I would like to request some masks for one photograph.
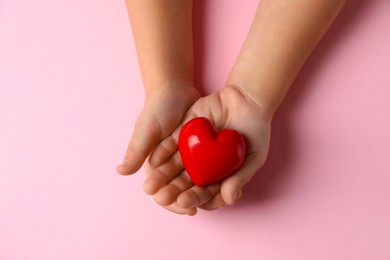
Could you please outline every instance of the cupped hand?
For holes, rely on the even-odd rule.
[[[172,133],[158,144],[145,164],[146,178],[144,185],[145,192],[153,196],[156,202],[167,209],[176,213],[192,215],[196,214],[197,208],[212,210],[232,204],[242,195],[242,188],[265,162],[269,148],[272,116],[261,105],[250,98],[243,89],[233,85],[228,85],[219,91],[198,100],[188,111],[182,122]],[[180,131],[184,124],[195,117],[205,117],[211,120],[218,130],[229,128],[237,130],[244,136],[247,146],[247,153],[244,163],[237,171],[220,182],[204,187],[195,186],[191,181],[183,165],[178,149],[177,142]]]
[[[174,86],[160,87],[147,93],[144,106],[138,118],[130,141],[127,148],[123,162],[117,166],[117,172],[123,175],[128,175],[137,172],[141,167],[146,159],[157,144],[172,133],[178,126],[182,120],[188,109],[200,96],[198,92],[194,86],[190,84],[177,84]]]

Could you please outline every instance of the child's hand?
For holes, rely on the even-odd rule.
[[[180,123],[189,107],[200,97],[195,87],[191,85],[188,86],[182,85],[157,88],[146,95],[146,99],[145,104],[137,120],[133,134],[128,146],[123,163],[117,167],[117,172],[124,175],[132,174],[139,170],[147,157],[155,146],[162,140],[173,132]]]
[[[265,110],[248,97],[244,91],[235,86],[227,86],[221,90],[200,99],[190,108],[181,125],[155,148],[146,164],[147,177],[144,184],[145,192],[154,196],[155,201],[166,208],[176,213],[194,215],[198,207],[207,210],[211,210],[233,204],[241,195],[243,185],[249,181],[256,172],[264,163],[269,149],[271,116],[267,114]],[[218,129],[229,128],[235,129],[244,135],[247,143],[247,154],[243,165],[232,175],[220,182],[206,187],[199,187],[193,185],[184,169],[177,145],[178,136],[183,124],[195,117],[205,117],[210,119]]]

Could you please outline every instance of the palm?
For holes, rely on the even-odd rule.
[[[266,119],[258,106],[236,87],[229,86],[224,88],[220,91],[200,99],[190,108],[181,125],[168,137],[160,143],[152,154],[146,168],[147,176],[144,187],[146,192],[153,195],[157,202],[168,209],[178,213],[195,215],[197,206],[204,209],[213,209],[234,203],[237,193],[245,183],[249,181],[258,169],[264,164],[268,151],[270,136],[270,120]],[[242,133],[247,141],[247,154],[244,163],[237,172],[220,182],[206,187],[194,186],[187,176],[177,149],[177,140],[182,124],[196,117],[205,117],[210,119],[218,129],[229,128],[235,129]]]

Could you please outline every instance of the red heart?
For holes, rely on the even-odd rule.
[[[245,158],[246,152],[246,147],[244,138],[240,133],[232,129],[225,129],[218,132],[217,130],[209,120],[203,117],[199,117],[191,120],[183,126],[179,136],[178,144],[183,163],[192,181],[195,185],[202,186],[208,185],[219,181],[231,174],[241,166]]]

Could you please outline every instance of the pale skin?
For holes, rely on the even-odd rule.
[[[129,175],[137,172],[144,164],[146,176],[144,187],[146,193],[152,195],[158,204],[173,212],[180,214],[195,215],[198,209],[213,210],[232,204],[242,196],[242,188],[263,165],[267,157],[270,140],[272,119],[290,86],[307,58],[330,26],[347,0],[261,0],[247,38],[227,79],[225,87],[218,91],[205,97],[201,97],[194,86],[192,22],[192,0],[126,0],[128,11],[136,44],[137,52],[146,95],[145,105],[138,118],[122,164],[118,165],[117,172],[123,175]],[[246,158],[243,164],[235,173],[218,183],[204,187],[194,186],[188,177],[178,152],[177,139],[182,125],[191,119],[200,116],[208,117],[218,129],[231,128],[238,130],[244,135],[248,146]]]

